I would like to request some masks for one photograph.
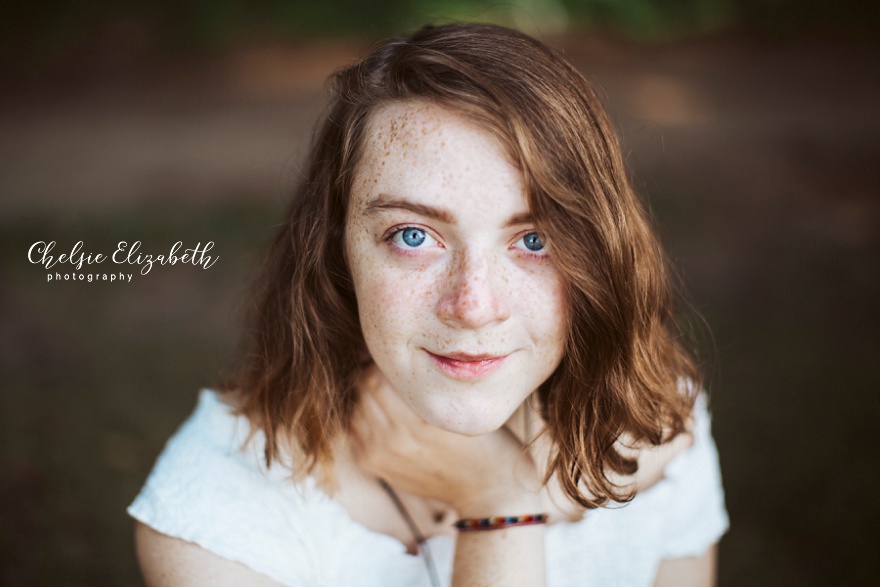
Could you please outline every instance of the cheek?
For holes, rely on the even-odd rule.
[[[356,288],[360,317],[365,336],[384,335],[400,329],[402,319],[398,306],[394,302],[394,285],[374,274],[363,280],[360,287]]]
[[[433,282],[426,273],[399,272],[389,267],[386,259],[377,259],[376,262],[363,262],[358,265],[358,271],[352,271],[362,330],[367,345],[374,357],[390,355],[400,351],[412,337],[424,331],[431,312]]]
[[[541,280],[545,285],[534,292],[530,312],[532,330],[540,355],[549,363],[557,364],[561,358],[564,348],[567,334],[568,314],[568,303],[565,285],[560,276],[554,275],[550,279]]]

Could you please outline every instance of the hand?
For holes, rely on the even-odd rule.
[[[540,505],[541,484],[534,463],[514,436],[503,428],[482,436],[470,437],[445,431],[433,426],[418,416],[375,366],[371,366],[360,381],[359,405],[352,419],[350,439],[359,466],[367,472],[381,478],[403,491],[442,502],[453,508],[461,517],[484,517],[535,512]]]

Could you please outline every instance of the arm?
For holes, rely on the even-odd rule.
[[[716,579],[717,544],[710,547],[703,555],[695,557],[686,557],[671,559],[664,559],[661,563],[653,587],[714,587]]]
[[[500,429],[482,436],[468,437],[435,428],[417,416],[403,399],[387,383],[375,369],[362,384],[358,410],[353,418],[351,441],[359,465],[364,471],[386,480],[393,486],[406,492],[445,503],[462,518],[482,518],[496,516],[541,513],[541,482],[533,461],[522,450],[522,445],[508,430]],[[497,586],[543,587],[545,583],[544,550],[544,526],[537,525],[486,531],[460,532],[456,543],[452,587]]]
[[[539,587],[545,585],[544,540],[544,525],[534,525],[499,530],[460,532],[456,544],[453,568],[452,587],[462,587],[496,585],[517,585],[525,587]],[[477,496],[467,504],[458,506],[457,510],[461,518],[480,518],[503,515],[538,513],[542,510],[539,493],[493,498],[486,494]]]
[[[544,527],[540,525],[482,532],[471,532],[461,533],[456,544],[452,583],[453,587],[461,587],[499,585],[544,586],[545,582],[544,551]]]
[[[281,584],[239,563],[218,556],[193,543],[185,541],[162,534],[139,522],[135,524],[135,544],[138,561],[146,584],[150,587],[200,587],[206,585],[221,587],[280,587]]]

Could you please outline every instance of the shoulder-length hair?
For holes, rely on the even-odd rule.
[[[555,448],[548,464],[547,479],[555,475],[568,496],[588,508],[627,499],[607,473],[632,474],[638,464],[618,451],[619,438],[657,445],[683,432],[693,403],[692,393],[683,393],[681,382],[697,375],[692,361],[676,340],[664,254],[642,207],[629,184],[615,132],[594,91],[584,77],[552,49],[522,33],[491,25],[456,24],[424,27],[411,35],[382,42],[363,60],[331,76],[332,99],[328,113],[316,132],[305,172],[288,213],[269,249],[250,326],[251,344],[233,385],[243,396],[240,411],[266,433],[266,461],[281,457],[280,438],[291,440],[301,458],[294,468],[304,474],[332,462],[334,441],[347,429],[356,399],[356,380],[370,361],[360,327],[354,291],[343,251],[346,211],[368,119],[377,108],[395,101],[427,100],[464,115],[501,141],[522,175],[537,228],[567,286],[569,324],[564,356],[559,367],[538,390],[541,410]]]

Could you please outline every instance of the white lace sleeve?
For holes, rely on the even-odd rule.
[[[241,450],[241,441],[247,436],[247,422],[241,418],[235,418],[213,392],[202,390],[196,410],[167,444],[141,492],[128,509],[131,516],[164,534],[195,543],[222,557],[242,563],[284,584],[296,586],[321,584],[313,575],[310,551],[315,540],[305,540],[310,525],[307,505],[291,484],[266,472],[254,451]],[[280,492],[279,485],[283,483],[290,485]]]
[[[665,515],[662,551],[663,558],[671,558],[701,555],[720,539],[729,526],[729,519],[726,511],[717,450],[711,435],[711,424],[705,394],[700,394],[695,405],[694,443],[690,448],[675,457],[665,468],[665,478],[673,485]]]

